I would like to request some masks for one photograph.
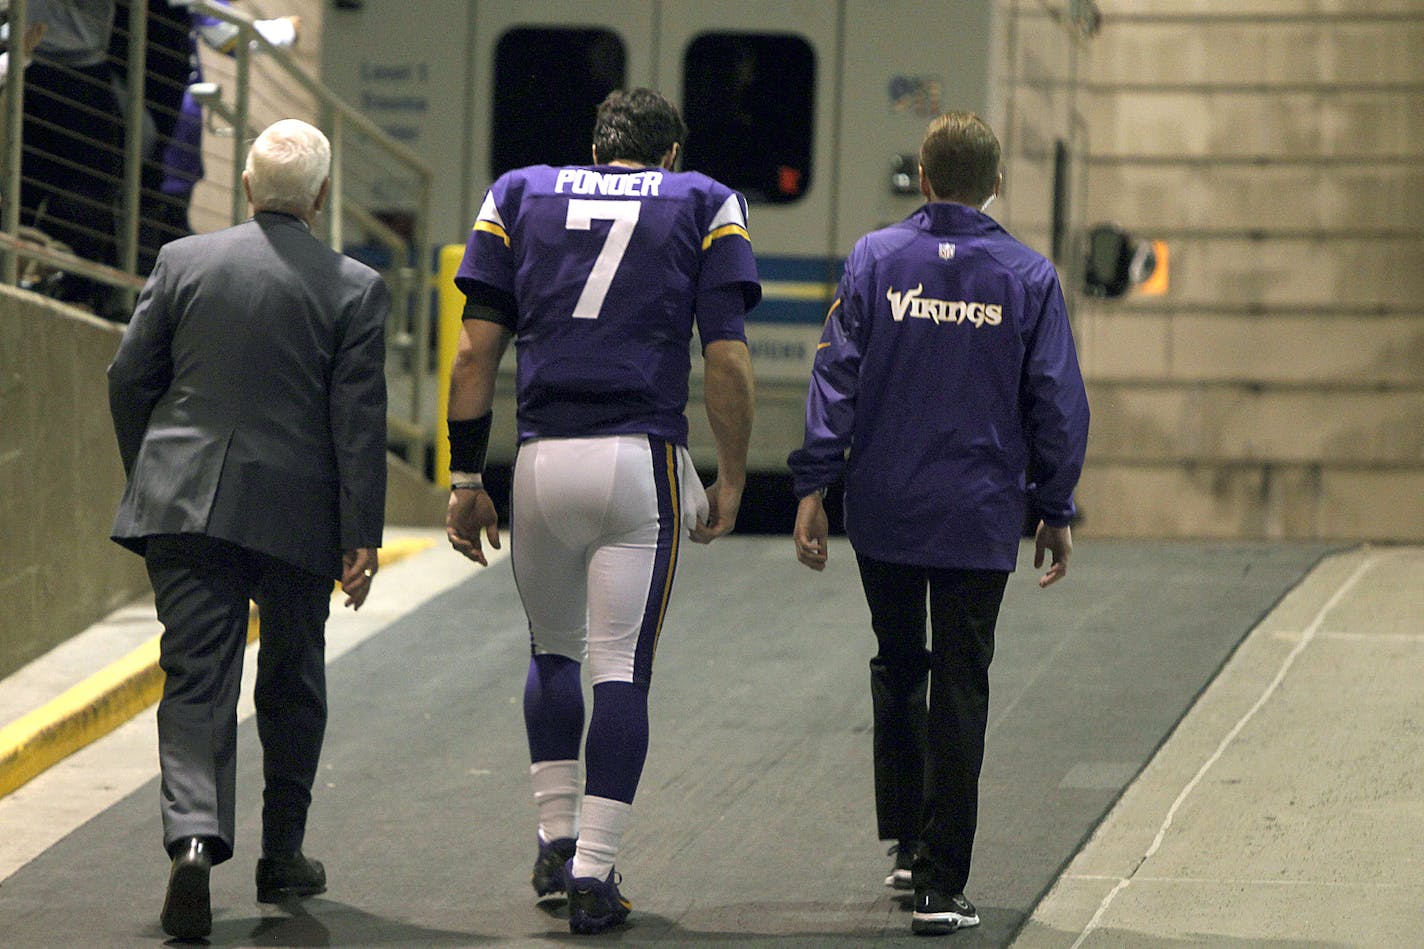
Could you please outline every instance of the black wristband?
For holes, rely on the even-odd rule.
[[[449,441],[451,451],[450,470],[474,473],[480,473],[484,468],[492,422],[492,411],[478,418],[466,420],[447,419]]]

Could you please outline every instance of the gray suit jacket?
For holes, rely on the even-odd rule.
[[[385,325],[390,305],[389,291],[375,271],[324,246],[296,217],[264,211],[248,221],[222,231],[180,239],[163,247],[109,370],[110,409],[128,481],[111,535],[116,542],[143,554],[149,535],[201,533],[276,557],[320,575],[340,577],[342,550],[381,545],[386,479]]]

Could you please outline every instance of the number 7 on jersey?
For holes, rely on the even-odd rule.
[[[590,230],[594,220],[607,220],[611,222],[611,228],[587,279],[571,316],[580,319],[594,319],[598,317],[609,288],[628,246],[640,213],[641,204],[636,201],[622,201],[587,199],[569,199],[566,221],[566,230]]]

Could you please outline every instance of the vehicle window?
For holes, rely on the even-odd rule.
[[[702,172],[743,193],[750,202],[792,202],[805,195],[811,183],[812,133],[815,114],[815,52],[803,38],[786,34],[714,32],[699,35],[688,45],[684,57],[684,113],[689,129],[682,168]]]
[[[491,170],[493,178],[511,169],[536,164],[566,165],[591,163],[590,142],[598,104],[612,91],[624,86],[627,56],[623,41],[610,30],[521,27],[509,30],[497,41],[495,62]]]

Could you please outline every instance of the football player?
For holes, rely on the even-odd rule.
[[[741,499],[753,408],[753,383],[743,318],[761,296],[743,196],[703,174],[673,170],[687,132],[677,108],[655,91],[613,92],[598,108],[589,167],[526,167],[503,174],[486,193],[455,280],[467,300],[450,393],[451,488],[446,532],[456,550],[483,565],[482,538],[498,547],[497,513],[481,482],[498,364],[511,338],[516,350],[517,448],[510,524],[514,574],[529,624],[532,652],[523,696],[538,824],[538,852],[531,879],[538,897],[567,892],[572,932],[595,933],[623,922],[629,911],[614,866],[648,749],[648,687],[683,536],[704,544],[733,530]],[[687,450],[690,348],[694,327],[705,359],[705,406],[716,445],[717,481],[704,489]],[[588,666],[594,704],[584,745],[586,779],[580,788],[579,754],[584,722],[581,673]]]

